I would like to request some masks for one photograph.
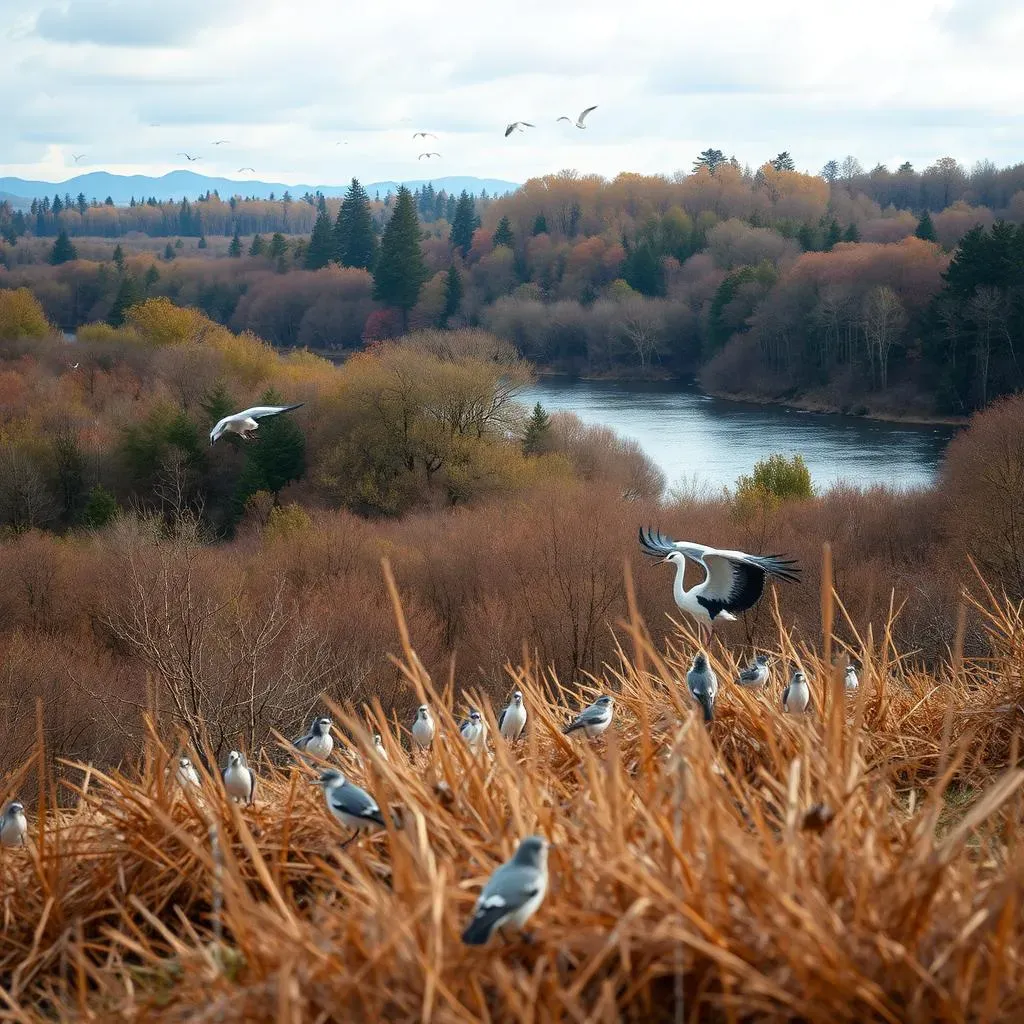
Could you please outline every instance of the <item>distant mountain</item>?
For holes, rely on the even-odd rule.
[[[16,210],[21,209],[28,209],[32,201],[24,196],[15,195],[4,191],[0,191],[0,202],[5,201],[9,203],[12,208]]]
[[[0,199],[10,192],[11,205],[20,206],[26,200],[67,193],[74,197],[83,192],[88,200],[95,198],[101,202],[109,196],[117,205],[126,204],[133,195],[137,199],[153,196],[159,200],[187,198],[191,200],[208,191],[215,191],[223,198],[238,195],[266,198],[273,192],[278,198],[287,190],[295,198],[306,192],[320,191],[327,196],[342,195],[349,184],[327,185],[286,184],[253,180],[236,180],[219,177],[210,177],[187,170],[178,170],[159,177],[136,175],[129,176],[100,172],[91,172],[59,182],[30,181],[14,177],[0,177]],[[448,176],[439,178],[410,180],[402,183],[413,189],[429,182],[438,190],[443,189],[457,194],[463,190],[479,195],[482,190],[499,195],[519,188],[517,183],[502,180],[467,176]],[[378,190],[382,197],[389,191],[396,191],[399,183],[392,181],[363,183],[371,199]]]

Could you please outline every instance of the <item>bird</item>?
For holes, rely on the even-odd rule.
[[[499,731],[502,737],[507,740],[517,740],[525,729],[527,718],[527,713],[523,700],[522,691],[517,690],[512,693],[511,703],[502,710],[498,720]]]
[[[479,711],[474,709],[469,712],[469,717],[460,724],[459,731],[463,739],[474,752],[478,752],[486,746],[487,727]]]
[[[240,167],[236,173],[251,172],[255,173],[255,169],[252,167]]]
[[[531,123],[523,121],[516,121],[509,124],[506,128],[504,134],[506,138],[515,131],[522,132],[525,127],[535,127],[535,125]]]
[[[412,138],[414,139],[420,137],[425,137],[438,138],[434,133],[425,131],[418,131],[413,134]]]
[[[201,785],[199,776],[194,766],[188,757],[181,756],[178,763],[178,767],[176,771],[176,778],[180,786],[184,788],[191,786],[198,787]]]
[[[496,931],[509,924],[521,929],[543,902],[548,883],[548,854],[549,844],[543,837],[534,835],[522,839],[512,858],[493,873],[481,892],[474,908],[473,916],[463,933],[462,940],[465,945],[484,945]]]
[[[676,566],[674,597],[676,605],[695,619],[701,632],[706,629],[710,635],[715,619],[735,620],[735,613],[744,611],[754,606],[762,596],[766,577],[771,577],[790,582],[799,582],[800,570],[795,561],[777,555],[757,556],[738,551],[720,550],[697,543],[685,541],[676,542],[660,532],[640,528],[639,541],[644,552]],[[685,590],[684,577],[687,557],[698,563],[705,569],[705,580]]]
[[[558,118],[557,121],[566,121],[570,123],[574,123],[578,129],[585,129],[584,119],[594,110],[596,109],[597,105],[594,105],[587,108],[582,111],[574,122],[570,117],[564,115]]]
[[[782,705],[784,713],[791,714],[800,714],[806,711],[810,701],[810,692],[805,673],[795,668],[790,681],[783,691],[782,696]]]
[[[385,760],[389,760],[387,752],[382,742],[382,736],[378,733],[374,733],[373,739],[375,749],[379,756]]]
[[[249,769],[240,753],[233,750],[228,754],[228,763],[222,774],[226,793],[234,800],[240,800],[247,804],[252,804],[254,800],[256,782],[254,773]]]
[[[606,730],[612,719],[614,711],[614,698],[607,695],[602,695],[596,701],[586,708],[563,731],[566,736],[582,728],[588,738],[594,738]]]
[[[441,154],[436,152],[427,152],[419,155],[418,160],[420,160],[424,158],[441,157]]]
[[[428,705],[422,705],[417,709],[416,716],[411,731],[413,740],[420,748],[424,749],[430,746],[435,732],[435,725]]]
[[[758,654],[753,660],[750,666],[740,671],[737,681],[739,685],[750,688],[758,688],[764,685],[769,678],[771,661],[768,655]]]
[[[342,824],[353,830],[353,835],[341,845],[346,847],[364,829],[372,831],[384,828],[385,822],[377,802],[362,788],[348,781],[340,771],[331,769],[324,772],[318,780],[313,780],[312,784],[322,786],[329,811]]]
[[[82,159],[87,155],[83,154],[75,155],[73,154],[73,159],[76,164]]]
[[[70,367],[72,371],[76,371],[79,367],[81,362],[77,362],[73,364],[72,363]]]
[[[714,717],[714,705],[718,690],[718,682],[716,674],[709,664],[706,655],[699,651],[693,658],[691,667],[687,674],[687,686],[692,696],[703,709],[705,723],[711,722]]]
[[[184,152],[180,152],[176,154],[185,157],[189,162],[193,162],[201,159],[201,156],[193,156]]]
[[[0,819],[0,846],[7,847],[26,846],[27,822],[23,804],[15,799],[7,804]]]
[[[844,687],[847,692],[853,692],[858,690],[859,686],[859,680],[856,668],[852,663],[845,668],[844,683]]]
[[[325,759],[329,757],[334,747],[334,742],[331,732],[332,721],[329,717],[323,716],[314,719],[307,734],[293,741],[293,745],[296,749],[319,759]]]
[[[211,145],[217,146],[229,143],[230,140],[221,139],[212,142]]]
[[[269,406],[253,407],[238,413],[227,416],[218,421],[210,432],[210,442],[212,447],[224,433],[233,433],[245,440],[251,440],[251,432],[258,428],[258,420],[276,416],[302,407],[305,403],[298,403],[287,406]]]

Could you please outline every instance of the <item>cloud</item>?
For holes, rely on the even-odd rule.
[[[206,0],[179,0],[172,4],[157,0],[71,0],[60,6],[51,6],[41,10],[36,23],[36,33],[45,40],[62,43],[85,43],[113,47],[161,47],[179,45],[194,39],[201,29],[226,13],[223,8],[234,4],[211,3]]]
[[[972,37],[985,34],[1004,20],[1005,16],[1021,13],[1019,0],[954,0],[942,19],[942,24],[951,34]]]

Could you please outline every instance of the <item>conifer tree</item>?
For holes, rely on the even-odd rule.
[[[842,233],[837,221],[834,217],[828,225],[826,231],[824,239],[824,251],[829,251],[833,248],[835,244],[842,240]]]
[[[160,275],[155,265],[151,264],[144,275],[143,282],[144,288],[147,294],[159,279]]]
[[[77,197],[77,207],[80,215],[84,215],[88,207],[85,195],[80,192]]]
[[[268,249],[267,254],[270,259],[276,261],[282,260],[286,254],[288,246],[284,235],[280,232],[275,232],[272,237]]]
[[[463,295],[463,289],[461,277],[454,263],[448,269],[445,284],[445,303],[443,311],[443,325],[447,325],[450,318],[458,313]]]
[[[197,245],[198,249],[207,249],[208,245],[205,235],[200,235]]]
[[[170,261],[174,260],[176,254],[170,242],[168,242],[165,247],[164,254],[164,258],[166,261]]]
[[[503,216],[493,236],[494,246],[503,245],[509,248],[514,248],[514,237],[509,220],[508,216]]]
[[[327,266],[334,256],[334,238],[331,223],[326,208],[322,208],[317,216],[311,236],[306,250],[304,264],[307,269],[316,270]]]
[[[473,234],[478,224],[475,208],[475,201],[464,189],[460,196],[456,207],[455,216],[450,229],[449,242],[466,258],[472,244]]]
[[[61,231],[52,248],[49,257],[49,262],[53,265],[58,265],[73,260],[77,259],[77,251],[68,236],[66,230]]]
[[[920,239],[933,242],[937,241],[937,234],[929,211],[925,209],[918,223],[915,233],[916,237]]]
[[[236,229],[231,242],[228,248],[228,256],[232,258],[240,258],[242,254],[242,245],[238,230]]]
[[[300,479],[305,471],[305,439],[300,427],[291,416],[276,416],[261,421],[259,443],[246,447],[246,462],[239,479],[235,499],[235,512],[240,516],[249,498],[258,491],[269,491],[275,498],[288,483]],[[269,388],[261,397],[259,405],[282,405],[281,396]]]
[[[843,241],[850,242],[860,242],[860,233],[857,225],[852,221],[847,228],[843,235]]]
[[[522,448],[525,455],[538,455],[550,450],[550,419],[540,402],[537,402],[527,423],[523,437]]]
[[[415,305],[427,274],[420,243],[420,228],[411,194],[405,186],[399,186],[393,213],[384,233],[374,276],[373,298],[391,307],[402,309],[404,322],[409,310]]]
[[[256,232],[248,252],[249,257],[259,257],[264,255],[266,251],[266,245],[260,234]]]
[[[52,212],[55,216],[64,210],[64,205],[59,194],[55,194],[52,206],[51,208]]]
[[[113,260],[119,272],[123,272],[125,265],[125,259],[123,250],[119,243],[115,247],[113,254]]]
[[[334,245],[335,257],[342,266],[372,270],[377,256],[377,241],[374,231],[368,195],[357,179],[353,178],[339,210],[334,229]]]
[[[108,317],[107,322],[114,327],[119,327],[123,325],[125,320],[125,315],[130,308],[141,301],[144,297],[134,277],[129,273],[125,273],[121,278],[120,284]]]
[[[548,227],[545,215],[542,212],[537,214],[532,229],[532,235],[535,237],[541,234],[548,234]]]

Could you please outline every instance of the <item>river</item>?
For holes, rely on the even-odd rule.
[[[548,412],[571,411],[587,423],[604,425],[637,442],[664,473],[669,483],[705,484],[715,487],[734,484],[740,475],[749,472],[756,461],[774,453],[802,455],[819,490],[840,482],[861,486],[881,484],[905,489],[932,484],[943,450],[955,431],[952,427],[897,424],[849,416],[808,413],[781,407],[741,403],[713,398],[688,385],[665,382],[590,381],[553,377],[543,378],[524,392],[521,400],[531,406],[539,400]]]

